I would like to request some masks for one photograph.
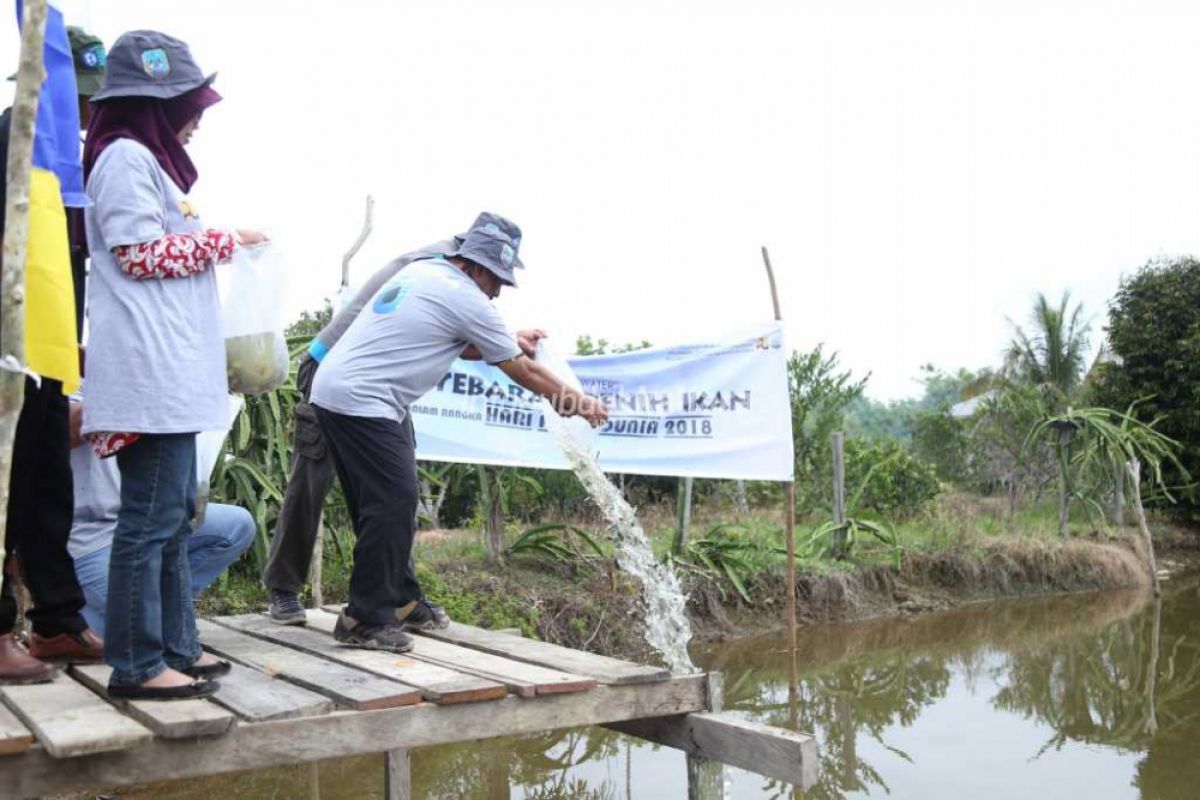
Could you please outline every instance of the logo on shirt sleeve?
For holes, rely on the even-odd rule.
[[[374,312],[378,314],[389,314],[394,312],[408,295],[410,290],[409,284],[401,280],[396,280],[387,284],[377,295],[372,307]]]

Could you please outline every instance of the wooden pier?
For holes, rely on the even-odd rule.
[[[120,701],[106,697],[107,666],[74,666],[50,684],[0,687],[0,798],[29,798],[377,753],[385,753],[388,798],[408,798],[408,752],[410,748],[531,733],[558,728],[603,724],[689,753],[689,776],[714,762],[728,763],[802,786],[815,780],[816,753],[813,738],[721,715],[720,675],[671,676],[667,670],[575,650],[510,634],[454,624],[447,630],[415,636],[416,647],[404,655],[342,647],[331,638],[335,615],[310,609],[306,627],[280,627],[258,613],[199,621],[200,637],[206,649],[234,663],[233,671],[220,679],[222,690],[211,699],[168,702]],[[711,779],[692,782],[692,797],[707,798]]]

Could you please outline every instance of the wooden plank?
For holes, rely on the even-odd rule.
[[[816,783],[818,766],[816,739],[810,735],[790,731],[745,720],[724,712],[700,712],[674,716],[628,721],[606,725],[611,729],[684,751],[688,754],[734,766],[803,788],[809,788]]]
[[[242,665],[235,664],[231,672],[220,678],[221,688],[212,700],[250,722],[261,722],[327,714],[333,710],[334,704],[329,698]]]
[[[512,692],[522,697],[587,690],[598,685],[594,679],[517,661],[462,647],[426,637],[414,637],[414,648],[407,656],[503,684]],[[337,616],[323,610],[310,610],[308,615],[307,627],[332,634]]]
[[[507,688],[499,683],[398,654],[341,646],[329,634],[305,627],[276,625],[261,613],[214,619],[217,623],[237,631],[338,663],[364,670],[417,688],[426,700],[443,705],[499,699],[507,694]]]
[[[151,732],[67,676],[60,675],[51,682],[24,686],[0,686],[0,698],[35,735],[39,743],[55,758],[70,758],[87,754],[116,751],[147,742],[154,737]]]
[[[339,706],[356,710],[366,710],[409,705],[420,701],[421,694],[412,687],[336,663],[234,631],[206,620],[197,620],[197,630],[205,648],[226,658],[270,675],[280,677],[305,688],[332,698]]]
[[[23,752],[32,746],[34,739],[33,735],[7,707],[0,705],[0,756]]]
[[[618,685],[659,681],[670,678],[669,669],[637,664],[605,656],[584,652],[537,640],[522,638],[452,622],[448,629],[424,632],[420,635],[499,656],[593,678],[603,684]]]
[[[112,668],[103,664],[90,665],[71,665],[70,670],[72,677],[101,697],[107,699],[131,717],[158,735],[167,738],[184,738],[223,734],[234,724],[235,718],[230,712],[203,699],[173,701],[169,702],[151,701],[132,701],[108,698],[107,689]]]
[[[706,700],[703,676],[686,676],[652,684],[625,686],[600,686],[591,691],[554,695],[532,701],[511,697],[488,703],[441,706],[424,703],[408,707],[366,712],[336,712],[323,716],[235,726],[226,736],[202,738],[192,743],[159,739],[125,752],[74,759],[67,770],[38,747],[0,760],[0,800],[53,795],[157,781],[194,778],[200,776],[384,752],[392,750],[517,735],[638,718],[675,715],[703,708]]]

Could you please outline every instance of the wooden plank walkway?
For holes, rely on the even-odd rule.
[[[232,673],[221,678],[222,689],[213,699],[167,703],[112,701],[106,696],[107,666],[76,666],[50,684],[0,687],[0,799],[39,796],[381,752],[400,752],[411,747],[536,732],[556,728],[686,714],[706,708],[705,676],[670,677],[666,670],[583,653],[507,634],[455,625],[443,634],[417,637],[413,652],[401,655],[343,647],[332,639],[333,615],[309,611],[309,627],[280,627],[258,614],[199,620],[198,629],[205,648],[234,662]]]

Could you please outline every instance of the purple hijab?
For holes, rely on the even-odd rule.
[[[133,139],[149,149],[161,167],[185,195],[199,177],[196,168],[177,138],[177,133],[206,109],[222,99],[220,94],[207,84],[177,97],[166,100],[143,97],[114,97],[95,104],[84,144],[83,163],[85,182],[90,176],[91,171],[103,150],[114,141],[124,138]]]

